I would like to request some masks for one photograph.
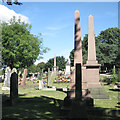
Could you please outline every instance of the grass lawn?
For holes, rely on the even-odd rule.
[[[19,87],[19,97],[16,104],[13,106],[10,105],[10,100],[9,102],[10,96],[10,91],[2,91],[3,101],[3,106],[2,110],[3,114],[2,115],[3,119],[13,118],[21,120],[22,119],[28,118],[29,119],[37,119],[37,118],[41,120],[42,119],[46,120],[50,119],[54,119],[58,120],[65,119],[65,115],[61,112],[60,108],[63,104],[63,101],[66,96],[66,93],[61,91],[41,91],[37,89],[38,85],[38,83],[34,83],[33,85],[33,82],[27,81],[26,86],[24,87]],[[91,114],[88,115],[89,119],[90,120],[110,120],[119,119],[115,117],[118,116],[118,112],[116,110],[120,109],[116,106],[118,106],[117,101],[118,103],[118,91],[112,91],[113,87],[104,83],[101,84],[108,93],[110,98],[108,99],[95,99],[94,102],[94,108],[91,108]],[[67,88],[65,87],[69,86],[69,83],[54,83],[53,86]]]

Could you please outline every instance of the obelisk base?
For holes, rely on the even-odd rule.
[[[87,82],[87,86],[90,91],[91,96],[95,99],[105,99],[110,97],[107,95],[107,92],[105,92],[101,85],[99,81],[99,66],[101,65],[96,63],[98,62],[95,62],[91,64],[90,63],[89,61],[86,62],[90,64],[85,64],[84,66],[86,67],[86,71],[85,69],[86,76],[84,76],[84,78]]]

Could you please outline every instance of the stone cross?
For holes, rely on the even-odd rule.
[[[28,69],[24,69],[23,78],[21,85],[23,86],[27,84],[24,82],[26,82],[27,70]]]
[[[56,72],[56,55],[55,53],[54,60],[54,72]]]
[[[13,68],[10,80],[10,100],[12,105],[14,105],[14,102],[15,104],[17,97],[18,99],[18,75],[16,71],[18,71],[14,68]]]

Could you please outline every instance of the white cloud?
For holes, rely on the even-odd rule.
[[[29,18],[23,15],[17,13],[13,10],[11,10],[5,6],[4,5],[0,5],[0,21],[4,21],[7,22],[12,18],[13,18],[14,15],[16,18],[17,19],[21,18],[21,21],[27,23],[29,23]]]

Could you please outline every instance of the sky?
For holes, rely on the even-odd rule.
[[[51,49],[47,52],[48,53],[43,54],[43,59],[39,60],[37,60],[35,64],[37,64],[40,62],[46,62],[56,54],[56,56],[63,56],[67,59],[68,59],[71,51],[74,47],[74,14],[77,9],[79,10],[80,14],[81,34],[82,39],[83,39],[85,34],[88,34],[88,19],[89,15],[92,15],[94,19],[94,24],[95,34],[97,37],[100,33],[102,31],[112,27],[118,27],[118,2],[23,2],[23,5],[19,6],[14,5],[10,6],[6,5],[6,3],[0,3],[0,20],[7,21],[14,16],[18,17],[17,18],[21,17],[22,21],[23,21],[32,25],[31,33],[35,35],[38,35],[38,33],[42,33],[43,43],[44,47],[47,47]]]

